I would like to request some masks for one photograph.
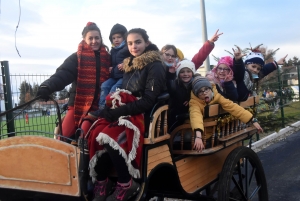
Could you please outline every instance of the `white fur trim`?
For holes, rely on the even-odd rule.
[[[136,155],[136,150],[139,145],[140,132],[138,128],[136,126],[126,119],[125,120],[123,116],[119,118],[118,125],[123,125],[130,129],[134,131],[133,142],[132,146],[132,150],[130,151],[128,155],[128,159],[127,163],[131,163],[131,161],[135,159]]]
[[[102,154],[106,152],[106,150],[104,149],[102,150],[97,151],[90,161],[89,163],[89,167],[90,171],[89,173],[92,178],[92,180],[93,184],[96,180],[97,172],[96,174],[95,167],[97,163],[98,159],[99,158],[103,155]]]
[[[119,106],[126,105],[126,104],[121,101],[121,97],[120,94],[121,92],[129,94],[131,94],[131,92],[127,90],[123,89],[117,88],[115,92],[113,93],[111,93],[113,94],[109,97],[113,99],[112,101],[112,105],[111,109],[114,109],[118,107],[116,104],[118,100]]]
[[[134,147],[135,142],[134,145],[133,143],[132,149],[129,154],[130,155],[131,155],[128,159],[128,157],[124,150],[122,149],[116,141],[106,134],[101,132],[96,139],[97,143],[98,141],[100,145],[107,144],[115,150],[118,150],[120,155],[124,158],[125,161],[127,166],[128,166],[128,170],[131,176],[135,178],[140,178],[140,173],[139,169],[134,168],[131,163],[132,160],[129,159],[133,157],[132,150],[134,149],[133,154],[134,152],[134,159],[136,155],[136,148],[138,147]]]

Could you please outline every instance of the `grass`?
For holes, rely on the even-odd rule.
[[[14,119],[14,123],[15,131],[16,135],[39,135],[53,137],[54,127],[55,129],[56,124],[55,124],[57,117],[57,115],[43,116],[39,116],[35,113],[31,113],[29,117],[29,124],[26,124],[23,115],[19,115],[17,119]],[[4,120],[3,122],[1,119],[0,136],[3,135],[7,134],[7,127],[6,123],[8,123]]]
[[[282,123],[281,108],[280,110],[279,108],[277,112],[274,112],[274,108],[273,110],[263,111],[259,112],[257,116],[258,119],[260,124],[264,130],[264,135],[267,135],[276,131],[277,133],[282,127]],[[299,101],[295,102],[291,102],[285,105],[284,105],[283,109],[284,113],[284,125],[285,127],[299,120],[300,118],[300,105]]]

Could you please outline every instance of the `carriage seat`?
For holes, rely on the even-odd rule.
[[[157,101],[155,105],[153,107],[150,114],[150,120],[148,129],[145,129],[149,132],[145,132],[144,138],[144,144],[152,144],[156,142],[160,141],[164,139],[168,139],[170,137],[167,133],[167,114],[168,106],[167,102],[169,98],[169,93],[165,92],[164,92],[157,97]]]

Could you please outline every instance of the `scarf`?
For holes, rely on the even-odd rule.
[[[127,116],[123,116],[119,117],[118,121],[113,123],[107,122],[104,118],[100,118],[95,124],[94,127],[100,127],[101,129],[99,134],[99,129],[96,131],[91,129],[91,134],[88,138],[89,143],[89,152],[91,160],[89,165],[90,169],[90,175],[95,181],[97,174],[95,168],[99,157],[106,151],[102,145],[105,144],[109,144],[113,149],[118,150],[120,154],[124,159],[127,165],[130,175],[135,178],[140,178],[140,172],[143,143],[143,135],[145,131],[144,118],[143,114],[137,114],[139,115]],[[130,93],[132,92],[122,89],[117,89],[117,91],[112,94],[109,94],[106,98],[106,105],[112,109],[116,108],[131,102],[137,101],[137,98]],[[96,140],[99,144],[92,142]],[[91,136],[97,136],[96,139]]]
[[[109,78],[109,68],[111,65],[110,55],[109,54],[104,46],[101,46],[100,51],[100,69],[97,68],[96,61],[96,57],[94,52],[90,46],[83,40],[82,40],[78,46],[77,56],[78,58],[78,68],[77,83],[75,100],[74,105],[74,113],[75,125],[77,126],[81,123],[81,119],[91,110],[97,110],[98,108],[99,90],[96,93],[96,89],[99,89],[97,85],[100,87],[103,82]]]
[[[123,41],[119,46],[115,46],[112,48],[116,49],[119,49],[123,47],[124,45],[125,47],[125,40],[123,40]]]

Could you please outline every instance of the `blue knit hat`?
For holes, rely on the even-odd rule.
[[[248,64],[257,64],[261,66],[262,68],[265,64],[263,55],[259,52],[252,52],[248,54],[245,61],[246,66]]]

